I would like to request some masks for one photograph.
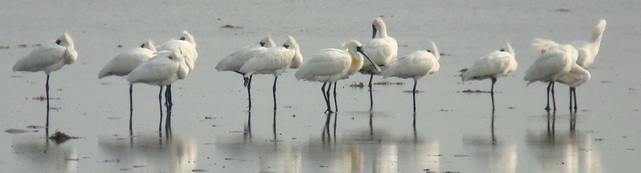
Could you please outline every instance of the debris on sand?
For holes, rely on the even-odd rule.
[[[402,82],[397,82],[393,83],[388,81],[383,81],[379,82],[372,83],[375,85],[404,85],[404,83]]]
[[[486,91],[480,90],[476,89],[478,90],[467,89],[460,92],[465,93],[490,93],[490,91]]]
[[[556,9],[555,12],[571,12],[571,10],[567,8],[558,8],[560,9]]]
[[[354,82],[348,86],[352,87],[363,88],[365,86],[364,83],[360,82]]]
[[[53,141],[57,144],[60,144],[66,142],[66,141],[72,139],[76,139],[80,137],[76,137],[70,136],[62,132],[58,131],[57,130],[54,134],[49,137],[49,139]]]
[[[9,46],[0,46],[0,49],[9,49],[11,47]]]
[[[220,27],[226,28],[239,29],[245,28],[244,27],[236,25],[227,24]]]

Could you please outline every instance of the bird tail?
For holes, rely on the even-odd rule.
[[[541,51],[542,52],[546,52],[553,48],[554,47],[559,46],[559,44],[551,40],[548,40],[539,38],[535,38],[533,41],[532,46],[536,49]]]

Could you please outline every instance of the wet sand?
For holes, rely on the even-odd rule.
[[[2,3],[0,19],[4,25],[0,34],[0,62],[3,105],[0,109],[0,126],[4,131],[0,136],[0,169],[11,172],[412,172],[624,172],[641,168],[630,160],[640,160],[641,133],[639,106],[641,99],[639,76],[641,23],[633,21],[641,14],[641,3],[634,1],[616,2],[594,1],[573,2],[431,1],[388,2],[384,1],[330,1],[317,2],[295,1],[190,1],[186,2],[164,1],[107,2],[22,1]],[[385,81],[402,82],[406,85],[375,85],[374,90],[374,109],[370,112],[367,88],[349,87],[354,82],[367,82],[368,76],[358,74],[339,82],[339,113],[327,116],[320,89],[321,83],[296,81],[293,69],[278,78],[278,112],[272,112],[271,75],[255,75],[252,88],[253,106],[251,114],[247,110],[246,93],[239,74],[215,71],[214,66],[226,55],[269,34],[281,45],[289,34],[298,40],[304,57],[309,58],[321,48],[339,47],[341,42],[351,39],[368,40],[371,35],[371,20],[381,15],[388,26],[388,33],[399,41],[399,55],[430,47],[429,41],[434,41],[445,55],[440,59],[441,70],[420,80],[418,85],[416,127],[412,127],[413,117],[410,91],[412,81],[390,78]],[[159,44],[171,38],[178,38],[184,29],[195,35],[200,57],[193,73],[173,85],[174,101],[171,134],[158,131],[158,87],[135,84],[133,138],[128,127],[128,86],[124,78],[112,77],[97,79],[98,70],[119,53],[150,38]],[[574,115],[568,111],[568,88],[557,84],[557,112],[548,114],[545,110],[545,83],[527,85],[521,78],[540,53],[529,46],[534,37],[549,38],[563,43],[589,39],[598,19],[607,19],[608,24],[597,59],[591,69],[592,80],[577,89],[579,111]],[[51,132],[60,131],[79,138],[58,144],[48,140],[44,131],[46,103],[35,98],[44,96],[44,73],[11,72],[11,66],[32,49],[33,45],[54,39],[67,30],[75,41],[79,57],[75,63],[51,74]],[[473,64],[476,58],[500,47],[508,41],[514,46],[519,69],[496,83],[496,112],[492,113],[489,93],[461,93],[467,89],[489,90],[490,80],[461,83],[458,70]],[[229,24],[243,28],[220,27]],[[376,76],[374,81],[382,81],[382,76]]]

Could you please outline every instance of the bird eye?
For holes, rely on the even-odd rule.
[[[56,42],[55,43],[59,45],[61,44],[61,40],[56,40]]]
[[[259,43],[261,47],[266,45],[265,44],[264,42],[263,42],[259,42]]]
[[[431,50],[425,50],[430,53],[433,51]]]
[[[180,40],[185,40],[186,38],[185,37],[181,37]]]
[[[289,45],[285,44],[284,43],[283,47],[287,48],[291,47]]]
[[[173,59],[173,57],[172,56],[168,56],[169,59]]]
[[[143,48],[145,47],[145,44],[141,44],[140,47]]]
[[[504,52],[506,50],[504,49],[500,49],[501,52]]]

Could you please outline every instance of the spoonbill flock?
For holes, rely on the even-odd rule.
[[[323,82],[321,89],[326,106],[325,112],[329,113],[339,111],[336,96],[337,81],[348,78],[358,72],[369,75],[368,85],[370,100],[370,112],[373,107],[372,78],[376,75],[381,75],[386,78],[395,77],[415,80],[412,90],[413,102],[413,111],[416,112],[417,81],[424,76],[438,72],[440,67],[439,61],[441,54],[433,41],[428,49],[415,51],[398,57],[398,42],[388,35],[387,27],[381,17],[372,20],[372,40],[366,40],[362,43],[356,40],[346,40],[340,48],[329,48],[321,49],[305,62],[300,51],[300,46],[294,37],[288,36],[286,42],[277,46],[269,35],[259,41],[245,46],[223,58],[214,68],[220,72],[231,71],[242,75],[248,95],[248,109],[251,110],[251,82],[254,74],[273,74],[274,78],[272,90],[274,112],[277,108],[277,83],[279,75],[288,69],[298,69],[294,76],[300,80]],[[133,84],[143,83],[160,87],[159,100],[162,121],[162,91],[165,86],[165,106],[170,107],[173,103],[171,97],[171,85],[175,82],[186,78],[194,70],[198,56],[194,36],[184,30],[180,38],[167,41],[156,47],[150,39],[139,47],[126,50],[107,63],[98,73],[99,78],[110,76],[124,76],[129,83],[130,107],[130,129],[133,113],[133,106],[132,102]],[[548,83],[546,110],[556,110],[554,84],[558,82],[570,86],[570,111],[577,111],[576,88],[590,80],[591,76],[588,69],[593,63],[599,51],[602,37],[606,26],[606,20],[600,20],[591,39],[584,41],[575,41],[568,44],[561,44],[551,40],[535,38],[531,46],[542,52],[535,62],[529,66],[523,79],[529,84],[539,81]],[[26,56],[18,60],[13,67],[13,71],[27,71],[31,72],[44,71],[47,76],[45,87],[47,104],[47,128],[49,113],[49,77],[51,72],[59,70],[65,65],[73,63],[78,57],[72,37],[65,31],[56,41],[44,44],[34,49]],[[492,79],[490,92],[493,112],[495,109],[494,96],[497,79],[515,71],[517,67],[516,54],[509,42],[504,46],[480,57],[461,75],[462,81]],[[333,84],[334,111],[331,107],[331,91]],[[550,95],[552,95],[552,107],[550,107]]]

